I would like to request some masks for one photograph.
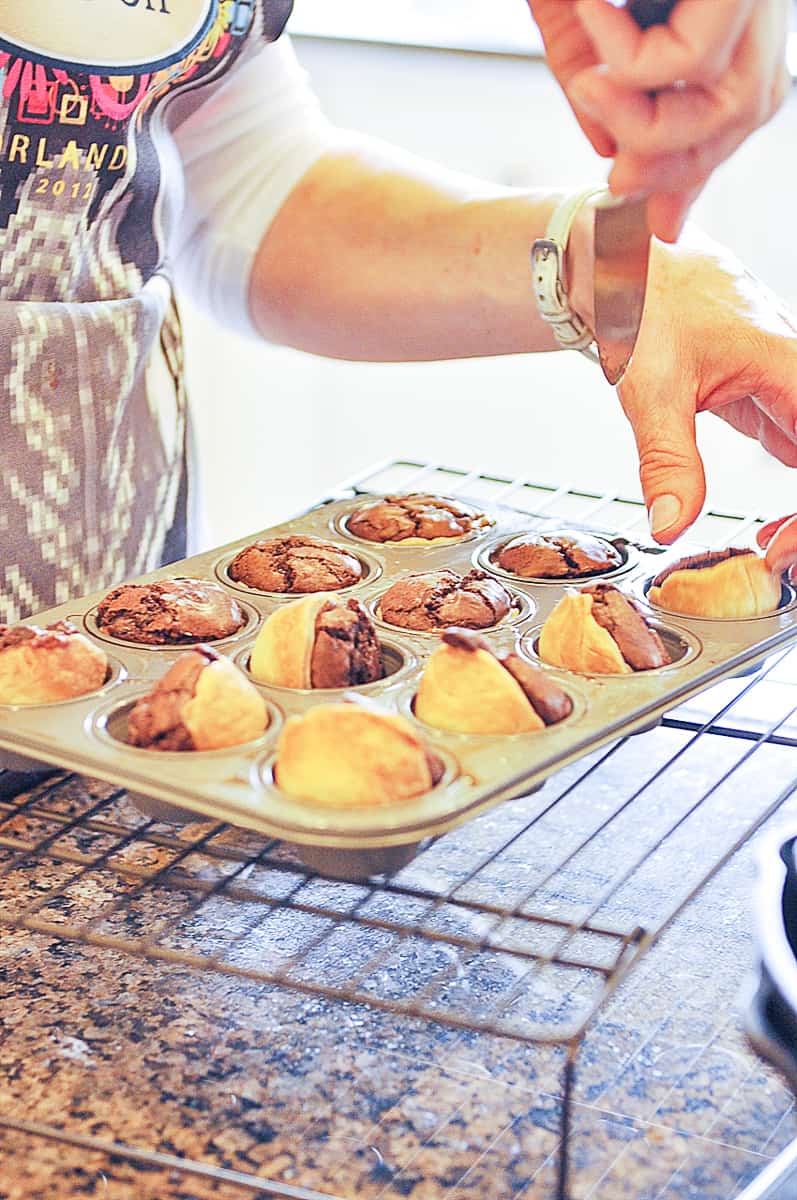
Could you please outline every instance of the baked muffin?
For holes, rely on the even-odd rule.
[[[522,578],[555,579],[577,578],[614,570],[623,563],[622,555],[608,540],[583,532],[566,530],[555,533],[526,532],[515,537],[504,544],[491,555],[491,561],[503,569]]]
[[[648,592],[650,602],[675,612],[710,618],[742,618],[764,615],[777,609],[781,600],[781,579],[769,570],[764,558],[753,551],[741,549],[728,549],[683,558],[666,568],[656,576]]]
[[[498,655],[481,636],[468,630],[452,628],[442,634],[442,643],[429,658],[420,680],[414,706],[415,716],[428,724],[448,731],[472,734],[514,734],[537,731],[562,720],[572,712],[572,703],[561,687],[544,672],[514,653]]]
[[[334,590],[360,583],[363,571],[360,559],[341,547],[323,540],[307,536],[292,535],[256,541],[240,551],[231,562],[228,571],[231,578],[257,590],[282,593],[308,593]]]
[[[213,581],[187,578],[177,578],[147,583],[126,583],[110,591],[96,608],[96,627],[109,636],[124,641],[148,645],[180,645],[216,640],[233,635],[244,626],[246,617],[239,603],[221,586]]]
[[[269,725],[268,707],[255,687],[229,659],[219,655],[210,646],[200,645],[180,655],[149,693],[136,702],[128,717],[127,741],[133,746],[160,751],[207,751],[238,745],[258,738]]]
[[[292,716],[286,722],[278,740],[275,781],[280,789],[294,797],[334,808],[351,809],[374,808],[404,801],[429,791],[442,776],[443,767],[412,723],[402,717],[352,703],[315,706],[301,716]]]
[[[665,666],[672,662],[669,653],[657,631],[649,625],[644,614],[632,599],[608,583],[597,583],[576,591],[569,591],[558,603],[547,619],[540,634],[538,647],[540,656],[547,663],[581,673],[626,674]]]
[[[332,592],[302,597],[285,605],[269,616],[260,630],[250,657],[250,673],[259,682],[293,688],[336,688],[362,685],[381,679],[384,673],[380,646],[372,621],[361,603],[353,598],[343,599]]]
[[[452,625],[480,629],[493,626],[508,615],[512,602],[512,596],[499,581],[485,572],[475,569],[462,576],[450,570],[413,574],[400,579],[385,592],[380,601],[379,614],[385,622],[407,629],[427,632],[440,630]]]
[[[69,622],[60,621],[44,626],[19,624],[14,626],[0,625],[0,704],[11,705],[39,704],[69,700],[96,690],[104,685],[108,674],[109,664],[105,653]]]
[[[432,494],[413,493],[406,495],[389,495],[358,507],[348,518],[347,527],[353,535],[373,542],[388,543],[421,544],[462,537],[471,532],[492,524],[491,519],[471,505]]]

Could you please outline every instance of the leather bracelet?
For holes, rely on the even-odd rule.
[[[599,361],[594,346],[594,336],[586,324],[570,306],[564,283],[564,261],[571,230],[578,212],[587,201],[608,191],[605,185],[595,185],[563,200],[554,211],[548,223],[544,238],[535,240],[531,253],[534,292],[540,315],[551,326],[557,341],[563,348],[579,350],[594,361]]]

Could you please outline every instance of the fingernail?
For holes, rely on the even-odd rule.
[[[664,532],[677,522],[681,514],[681,503],[675,495],[665,494],[656,498],[649,508],[648,514],[651,533],[655,538],[660,533]]]
[[[597,117],[601,116],[601,108],[599,103],[590,90],[580,83],[575,83],[571,86],[570,93],[570,97],[575,106],[582,112],[588,116]]]

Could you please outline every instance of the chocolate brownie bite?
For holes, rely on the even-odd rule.
[[[256,590],[280,593],[307,593],[323,591],[332,591],[359,583],[363,576],[363,566],[358,558],[338,545],[308,536],[292,535],[256,541],[243,549],[233,559],[228,568],[230,578]]]
[[[355,599],[350,599],[344,604],[327,604],[315,620],[315,638],[311,656],[311,686],[315,688],[332,688],[363,685],[380,680],[384,674],[380,646],[371,620],[363,606]]]
[[[222,749],[255,740],[269,726],[270,716],[267,704],[256,688],[229,659],[216,653],[210,646],[200,645],[181,654],[151,690],[137,701],[129,713],[127,725],[127,742],[137,748],[167,752],[190,752]]]
[[[661,637],[634,600],[609,583],[602,582],[589,585],[578,591],[569,588],[544,623],[538,642],[540,657],[549,664],[586,674],[627,674],[668,666],[672,661],[669,651]]]
[[[304,596],[281,606],[267,617],[252,648],[249,660],[249,671],[257,682],[292,688],[337,688],[363,685],[380,680],[384,674],[381,649],[371,618],[361,603],[353,597],[345,599],[330,593]]]
[[[584,589],[592,598],[592,616],[599,626],[607,631],[616,643],[625,662],[635,671],[652,669],[667,665],[671,662],[670,656],[658,632],[649,624],[635,601],[610,584],[598,583]]]
[[[347,528],[351,534],[372,542],[385,543],[407,543],[414,544],[445,539],[459,538],[492,524],[490,518],[472,506],[436,495],[419,493],[404,495],[389,495],[358,507],[347,519]]]
[[[470,630],[450,628],[443,632],[441,643],[430,657],[423,671],[414,703],[415,716],[433,726],[459,733],[510,735],[538,731],[562,721],[573,712],[572,701],[559,684],[543,671],[514,652],[502,653],[495,651],[481,635]]]
[[[502,584],[485,572],[475,569],[462,576],[448,570],[410,575],[399,580],[383,594],[379,606],[379,614],[386,623],[417,631],[432,632],[454,625],[470,629],[487,628],[496,624],[508,615],[512,604],[512,596]]]
[[[497,566],[522,578],[551,579],[572,579],[612,571],[622,565],[623,556],[608,540],[583,532],[566,530],[556,533],[526,532],[511,539],[492,553],[491,560]]]
[[[121,585],[107,594],[96,608],[96,627],[105,635],[123,641],[149,645],[177,645],[219,640],[237,633],[246,623],[246,615],[236,600],[220,584],[198,579],[177,578],[140,584],[130,583]]]

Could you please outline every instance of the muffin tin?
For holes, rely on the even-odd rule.
[[[389,673],[382,681],[351,689],[298,690],[257,685],[269,704],[272,724],[259,741],[223,751],[168,754],[129,747],[123,739],[128,709],[187,647],[151,647],[101,639],[112,658],[112,675],[100,692],[61,704],[0,708],[0,765],[21,766],[22,756],[97,776],[137,792],[142,808],[157,819],[218,819],[272,835],[294,844],[310,867],[352,879],[397,869],[411,858],[420,844],[505,799],[535,790],[555,771],[614,738],[648,729],[669,709],[722,678],[744,671],[796,637],[797,605],[793,591],[784,585],[783,606],[770,616],[739,621],[715,621],[660,612],[647,604],[648,581],[669,561],[701,548],[682,546],[663,557],[659,548],[623,544],[624,564],[606,575],[645,605],[677,661],[666,668],[624,676],[579,675],[542,664],[571,696],[574,711],[564,722],[538,732],[508,736],[450,734],[416,722],[446,766],[443,780],[427,794],[383,809],[340,811],[302,802],[280,793],[272,776],[276,740],[285,717],[348,695],[416,720],[412,707],[419,674],[438,638],[376,622]],[[497,651],[519,650],[535,663],[538,632],[566,586],[583,586],[605,577],[595,574],[576,582],[518,579],[491,565],[489,555],[502,540],[528,529],[555,533],[564,523],[501,506],[486,506],[493,523],[483,530],[428,546],[367,543],[347,535],[347,517],[355,507],[373,498],[371,493],[330,501],[284,523],[141,577],[139,582],[179,575],[215,579],[240,599],[245,591],[248,622],[239,633],[216,644],[244,670],[261,619],[296,596],[260,593],[229,580],[225,568],[234,554],[257,538],[301,533],[336,542],[360,556],[366,569],[362,583],[346,589],[374,613],[380,594],[404,574],[448,568],[464,574],[474,566],[493,574],[519,598],[511,615],[482,634]],[[104,591],[35,615],[37,625],[68,618],[93,639],[99,636],[92,614]],[[612,532],[568,521],[567,526],[612,538]]]

